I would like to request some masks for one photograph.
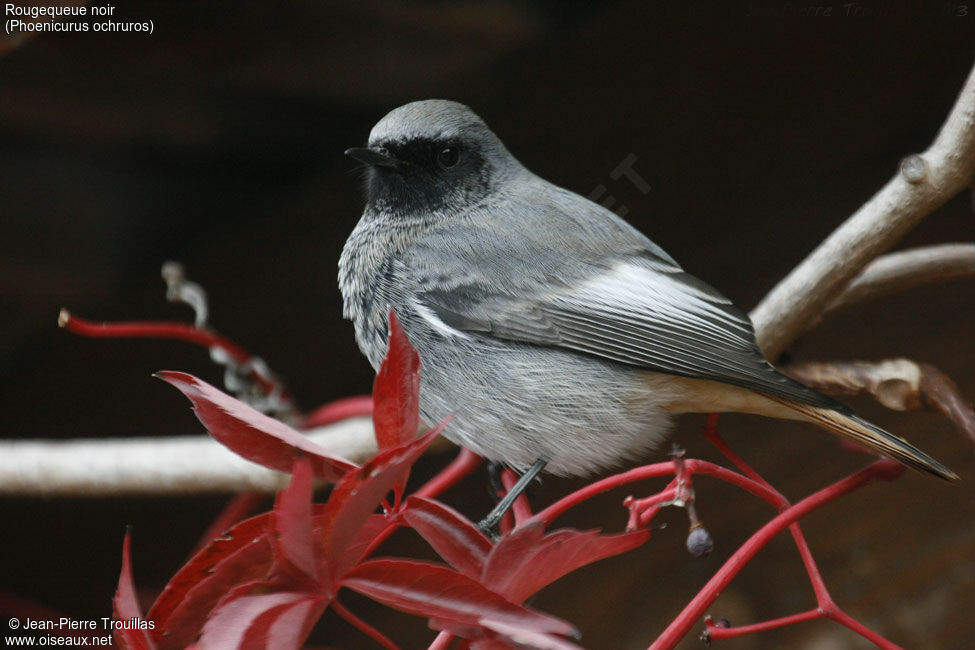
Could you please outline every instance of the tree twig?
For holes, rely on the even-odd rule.
[[[774,360],[843,290],[869,262],[889,249],[920,221],[972,182],[975,171],[975,68],[973,68],[937,137],[925,153],[908,156],[892,179],[851,217],[839,227],[781,281],[772,290],[750,314],[761,347],[767,358]]]
[[[883,296],[898,291],[929,284],[964,278],[975,278],[975,243],[951,243],[910,249],[881,256],[866,266],[858,276],[826,307],[826,314],[858,302]],[[808,323],[807,330],[815,325],[819,320]]]
[[[876,362],[816,363],[793,364],[782,370],[789,375],[807,385],[830,395],[869,395],[888,408],[902,411],[926,408],[940,412],[951,421],[975,443],[975,410],[962,394],[955,382],[934,366],[915,362],[908,359],[890,359]]]
[[[281,489],[287,484],[288,476],[245,460],[206,435],[133,439],[97,439],[4,441],[0,447],[0,494],[30,496],[111,496],[141,494],[165,495],[172,494],[230,492],[244,490],[271,492]],[[309,432],[310,439],[349,460],[361,463],[376,453],[375,439],[370,418],[358,417],[335,423]]]

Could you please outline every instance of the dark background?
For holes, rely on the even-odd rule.
[[[887,181],[902,156],[925,148],[935,135],[975,59],[975,6],[953,2],[824,3],[819,18],[806,2],[727,4],[649,2],[565,3],[329,2],[119,2],[115,20],[154,20],[155,34],[44,34],[0,57],[0,286],[3,308],[0,354],[2,435],[9,438],[127,437],[201,432],[183,397],[149,375],[160,368],[186,370],[217,384],[221,378],[202,350],[173,342],[81,340],[55,327],[60,306],[94,319],[189,319],[187,308],[166,304],[158,269],[165,259],[179,259],[210,294],[212,325],[271,363],[305,408],[371,388],[371,373],[342,318],[335,274],[338,255],[361,210],[360,175],[340,152],[364,141],[372,124],[394,107],[417,98],[446,97],[470,104],[531,170],[583,194],[602,183],[633,222],[685,265],[749,309],[816,244]],[[971,635],[969,609],[975,598],[975,464],[970,446],[939,417],[928,413],[896,414],[861,400],[852,404],[866,416],[916,442],[961,474],[963,483],[951,486],[911,473],[895,483],[869,487],[808,517],[803,524],[835,596],[852,615],[906,647],[961,647]],[[150,595],[175,571],[226,499],[225,497],[73,499],[0,498],[0,588],[78,619],[109,614],[125,525],[133,525],[135,579]],[[697,561],[683,552],[684,513],[664,513],[671,525],[640,550],[582,570],[541,593],[533,605],[579,624],[587,648],[646,647],[731,552],[772,514],[768,507],[728,487],[702,478],[697,484],[699,511],[718,542],[712,557]],[[796,359],[872,359],[905,356],[937,365],[975,396],[973,285],[956,281],[857,306],[828,320],[789,351]],[[734,447],[791,498],[799,498],[865,463],[808,427],[727,415],[721,428]],[[815,603],[792,543],[784,536],[765,549],[718,600],[711,612],[741,625],[810,608]],[[820,621],[723,644],[729,647],[863,647],[867,644],[836,624]],[[972,240],[975,222],[966,192],[910,233],[902,246]],[[350,605],[407,647],[421,647],[433,637],[422,622],[349,597]],[[626,518],[615,493],[564,523],[618,530]],[[490,506],[481,474],[446,498],[475,519]],[[318,644],[365,648],[369,642],[328,613]],[[698,435],[704,417],[686,416],[675,439],[695,456],[717,459]],[[628,154],[652,188],[647,194],[609,174]],[[547,478],[535,501],[546,504],[579,483]],[[390,552],[423,554],[423,544],[404,537]],[[446,457],[423,460],[419,474],[435,472]]]

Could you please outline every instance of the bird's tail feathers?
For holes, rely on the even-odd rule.
[[[931,474],[948,481],[956,481],[959,477],[955,473],[908,442],[857,416],[806,404],[790,399],[767,395],[771,399],[784,405],[802,414],[805,418],[842,437],[911,468],[923,472]]]

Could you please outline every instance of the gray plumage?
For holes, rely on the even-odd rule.
[[[780,374],[760,354],[749,319],[716,290],[685,272],[667,253],[606,208],[537,177],[517,161],[488,127],[467,107],[450,101],[430,100],[408,104],[389,113],[371,131],[368,147],[347,152],[368,164],[367,206],[342,253],[338,270],[346,317],[354,322],[357,343],[375,369],[385,355],[389,309],[396,312],[422,361],[421,414],[430,423],[455,415],[444,435],[483,456],[523,469],[539,458],[547,460],[549,472],[582,475],[644,455],[667,435],[670,411],[738,410],[806,420],[792,404],[847,417],[845,406]],[[938,464],[903,442],[927,462]]]

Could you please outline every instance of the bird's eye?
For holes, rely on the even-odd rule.
[[[448,146],[440,150],[437,157],[438,163],[443,167],[447,168],[455,166],[459,162],[460,152],[459,148],[452,146]]]

